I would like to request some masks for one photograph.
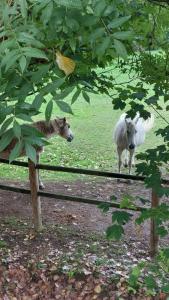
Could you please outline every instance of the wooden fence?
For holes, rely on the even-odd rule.
[[[9,186],[0,184],[0,189],[10,191],[26,194],[30,194],[31,198],[33,218],[33,222],[35,230],[39,232],[42,228],[42,224],[41,205],[40,197],[44,197],[76,202],[85,203],[93,205],[98,205],[103,202],[95,199],[90,199],[82,197],[76,196],[72,196],[39,191],[38,170],[45,170],[57,172],[63,172],[77,174],[82,174],[95,176],[99,177],[103,177],[121,179],[127,179],[131,180],[144,182],[146,177],[108,172],[103,171],[91,170],[76,168],[65,167],[57,166],[53,166],[41,164],[35,164],[30,160],[27,162],[17,161],[13,161],[11,164],[14,165],[29,168],[30,189],[26,189]],[[157,252],[158,248],[158,243],[159,239],[156,228],[156,220],[152,217],[150,227],[150,254],[153,258]],[[117,208],[138,211],[142,211],[148,208],[137,206],[134,208],[121,208],[119,203],[104,201],[107,203],[113,208]],[[159,204],[159,198],[152,189],[151,200],[151,208],[156,208]],[[0,163],[9,164],[9,161],[4,159],[0,159]],[[168,184],[169,181],[164,179],[162,181],[163,184]]]

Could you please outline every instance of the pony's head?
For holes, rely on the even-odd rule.
[[[128,150],[134,150],[136,145],[135,144],[135,136],[137,132],[136,127],[136,125],[138,121],[139,117],[134,119],[135,120],[131,120],[131,119],[127,117],[125,118],[126,130],[127,144]]]
[[[67,122],[65,117],[63,118],[57,118],[53,121],[55,121],[55,125],[57,126],[58,135],[59,135],[63,138],[64,138],[69,142],[71,142],[73,140],[74,136],[70,128],[70,126],[68,122]]]

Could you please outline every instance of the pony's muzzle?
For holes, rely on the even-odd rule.
[[[129,147],[130,151],[131,150],[135,149],[135,145],[134,144],[130,144]]]
[[[73,140],[74,136],[73,135],[69,135],[71,136],[67,137],[67,141],[70,142]]]

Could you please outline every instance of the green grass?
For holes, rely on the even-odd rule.
[[[114,111],[111,101],[108,97],[99,95],[91,94],[91,104],[86,103],[84,99],[80,98],[74,104],[72,107],[74,115],[67,115],[68,120],[71,125],[71,128],[74,133],[75,137],[72,143],[68,143],[59,137],[54,137],[50,140],[51,144],[46,147],[45,151],[41,156],[41,163],[53,165],[58,165],[94,169],[113,171],[117,171],[117,158],[115,146],[112,140],[112,135],[113,129],[122,111]],[[27,170],[23,168],[1,164],[0,173],[0,178],[4,178],[20,180],[24,180],[28,178]],[[163,120],[157,117],[155,124],[156,123],[153,130],[147,134],[145,144],[138,148],[136,152],[144,151],[149,148],[151,148],[160,143],[160,138],[155,136],[154,131],[160,127],[163,127],[165,124]],[[63,173],[59,173],[46,171],[42,171],[42,177],[46,180],[59,180],[63,179],[68,180],[73,180],[78,178],[82,179],[86,176],[80,176]],[[66,114],[59,111],[58,107],[55,104],[52,117],[58,116],[65,116]],[[38,118],[44,119],[45,104],[42,108],[42,114]],[[70,97],[65,100],[70,101],[71,97]]]

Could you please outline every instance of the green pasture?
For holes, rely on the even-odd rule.
[[[90,105],[81,97],[72,105],[73,115],[62,113],[55,103],[52,115],[52,119],[58,116],[66,116],[70,124],[75,137],[72,143],[69,143],[59,137],[53,137],[50,141],[50,145],[46,147],[44,152],[41,156],[41,163],[48,164],[91,169],[104,170],[116,172],[117,170],[117,158],[115,145],[114,145],[112,136],[114,126],[122,112],[121,111],[113,110],[112,100],[106,96],[102,96],[94,94],[90,94]],[[10,165],[1,164],[0,171],[0,178],[2,179],[26,180],[28,176],[26,169]],[[165,122],[155,114],[155,127],[147,135],[145,144],[138,148],[136,152],[144,151],[149,148],[151,148],[160,143],[160,138],[155,135],[155,130],[165,125]],[[46,171],[42,171],[42,177],[46,180],[71,180],[79,178],[81,179],[85,177],[63,173],[50,172]],[[41,110],[42,114],[37,117],[40,119],[45,119],[44,114],[46,105],[43,105]],[[64,100],[70,103],[71,99],[71,95]],[[123,172],[128,172],[124,168]],[[118,73],[117,76],[119,78]]]
[[[112,135],[113,129],[117,120],[121,113],[121,111],[114,111],[111,100],[106,97],[93,94],[91,94],[91,103],[89,104],[80,98],[72,107],[74,115],[67,115],[68,120],[74,133],[75,137],[72,143],[69,143],[59,137],[54,137],[50,139],[51,144],[45,148],[44,152],[41,156],[41,163],[55,165],[67,166],[94,169],[106,170],[115,172],[117,169],[117,158],[115,146],[113,143]],[[17,179],[25,180],[27,177],[27,171],[23,168],[1,164],[0,171],[0,178]],[[160,143],[160,138],[155,136],[154,131],[162,125],[165,122],[156,116],[156,123],[153,130],[147,134],[147,136],[145,144],[138,148],[137,152],[146,150],[146,149],[151,148]],[[58,180],[63,179],[68,180],[68,179],[72,180],[79,177],[74,175],[63,173],[58,173],[43,171],[43,178],[46,180]],[[56,105],[54,106],[53,117],[60,115],[61,116],[65,115],[64,113],[60,112]],[[42,119],[45,117],[42,111]]]

